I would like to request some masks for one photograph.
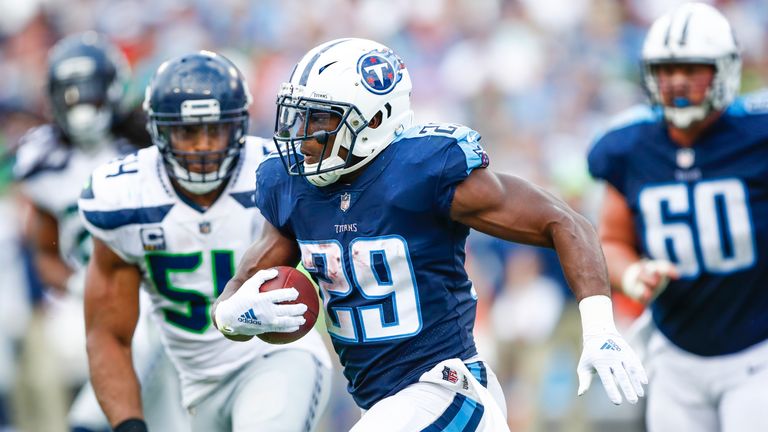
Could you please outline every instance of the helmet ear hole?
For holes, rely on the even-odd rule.
[[[368,125],[369,128],[374,129],[378,128],[383,122],[383,115],[382,111],[378,111],[369,122]]]

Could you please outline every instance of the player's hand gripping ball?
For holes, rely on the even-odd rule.
[[[296,341],[308,333],[313,327],[317,319],[319,307],[319,303],[316,288],[310,279],[301,272],[295,268],[286,266],[277,266],[278,275],[274,278],[266,281],[260,286],[260,292],[265,292],[283,288],[295,288],[299,294],[297,300],[284,302],[279,304],[293,304],[302,303],[307,306],[307,310],[303,316],[306,321],[298,330],[290,333],[272,332],[263,333],[256,335],[263,341],[273,344],[284,344]]]

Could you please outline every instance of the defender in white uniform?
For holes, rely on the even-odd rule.
[[[54,123],[32,129],[22,138],[14,169],[22,194],[30,203],[30,239],[34,247],[36,268],[43,283],[55,293],[49,296],[43,324],[46,331],[42,338],[61,369],[65,385],[76,388],[88,379],[85,347],[82,294],[84,287],[85,270],[91,251],[91,238],[78,216],[77,201],[83,185],[95,168],[135,148],[125,139],[115,137],[112,133],[127,77],[126,61],[118,49],[103,37],[92,31],[65,37],[53,47],[49,55],[48,94],[55,119]],[[156,388],[148,388],[145,394],[148,405],[154,407],[152,418],[159,419],[155,426],[159,428],[175,426],[186,419],[179,398],[178,383],[171,379]],[[164,356],[159,342],[153,342],[146,324],[142,324],[142,337],[137,338],[134,358],[141,380],[157,382],[159,377],[150,375],[172,366]],[[104,430],[108,424],[90,387],[87,383],[74,402],[69,415],[70,426],[79,430]],[[52,383],[41,383],[40,396],[33,396],[34,400],[42,400],[51,390]]]
[[[89,268],[86,295],[86,317],[91,373],[97,395],[115,430],[144,427],[128,349],[138,310],[139,284],[151,295],[152,313],[162,330],[162,341],[180,373],[184,405],[190,409],[193,431],[312,431],[329,395],[330,359],[316,330],[293,344],[271,345],[255,339],[245,343],[232,343],[215,330],[210,318],[210,307],[234,273],[234,268],[263,227],[264,220],[254,203],[255,171],[272,143],[258,138],[245,138],[250,98],[242,75],[229,60],[214,53],[201,52],[172,59],[160,66],[147,90],[146,104],[154,146],[96,169],[79,202],[81,215],[95,239],[93,265]],[[289,310],[289,306],[269,303],[277,312]]]

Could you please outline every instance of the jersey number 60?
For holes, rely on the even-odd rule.
[[[748,203],[746,186],[739,179],[721,179],[693,184],[671,184],[646,188],[639,194],[639,203],[645,226],[645,241],[649,252],[655,259],[666,259],[676,263],[682,277],[697,277],[702,270],[715,274],[724,274],[750,267],[755,263],[754,235]]]

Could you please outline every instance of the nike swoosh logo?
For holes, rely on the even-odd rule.
[[[337,61],[333,61],[333,62],[327,64],[321,67],[318,72],[318,75],[322,73],[326,68],[336,63],[337,63]]]

